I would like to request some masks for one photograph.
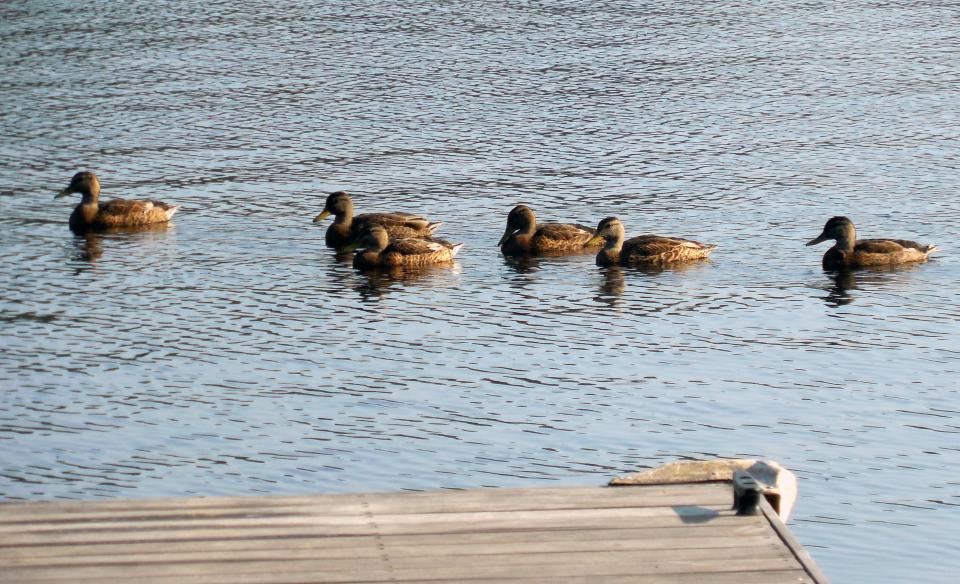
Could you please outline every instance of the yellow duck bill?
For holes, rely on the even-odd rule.
[[[599,234],[596,234],[587,241],[584,245],[585,246],[589,246],[597,244],[597,243],[605,240],[604,236]]]

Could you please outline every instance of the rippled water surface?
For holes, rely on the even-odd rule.
[[[958,144],[960,140],[960,12],[949,2],[413,2],[400,5],[357,1],[272,7],[210,2],[27,2],[0,4],[0,130],[0,498],[39,499],[318,492],[602,483],[613,475],[688,457],[761,457],[779,460],[800,478],[800,498],[791,526],[834,582],[951,582],[960,568],[960,398],[958,394],[960,293]],[[630,232],[687,236],[720,245],[710,262],[658,272],[596,268],[590,255],[506,261],[495,248],[508,210],[519,201],[531,205],[542,219],[590,223],[617,214]],[[443,236],[466,244],[455,265],[400,277],[359,273],[323,246],[323,226],[310,223],[328,191],[351,191],[359,211],[409,209],[444,221]],[[81,168],[99,173],[106,197],[154,197],[184,206],[167,230],[76,237],[65,226],[73,200],[51,198]],[[851,216],[865,237],[893,235],[941,245],[937,260],[911,268],[836,276],[819,269],[820,248],[802,246],[836,213]]]

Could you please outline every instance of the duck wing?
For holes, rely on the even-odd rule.
[[[419,266],[451,261],[455,256],[463,244],[452,244],[443,240],[431,238],[405,238],[392,241],[382,254],[382,265],[391,265]]]
[[[858,240],[855,247],[855,251],[864,253],[877,254],[893,254],[913,250],[923,253],[928,253],[932,251],[934,246],[922,244],[910,240],[892,239],[866,239],[864,240]]]
[[[642,235],[630,239],[624,242],[621,252],[621,256],[633,261],[660,261],[664,262],[703,258],[708,256],[717,246],[705,244],[696,241],[681,238],[652,235]]]
[[[594,229],[583,225],[554,223],[546,223],[538,226],[533,238],[533,248],[539,252],[547,252],[553,250],[564,250],[581,248],[595,233]]]
[[[419,230],[426,230],[433,224],[425,218],[421,216],[413,214],[398,212],[393,213],[368,213],[355,216],[353,220],[356,224],[366,226],[373,224],[377,224],[389,227],[394,225],[407,227]]]
[[[155,200],[132,200],[114,199],[99,204],[96,219],[98,223],[109,226],[116,225],[129,225],[155,223],[169,220],[179,207]]]
[[[593,236],[595,230],[586,226],[574,224],[550,223],[538,225],[537,233],[537,237],[547,240],[565,241],[582,239],[586,240]]]
[[[451,249],[453,245],[442,240],[436,239],[414,238],[394,239],[389,246],[391,250],[405,256],[430,254]]]

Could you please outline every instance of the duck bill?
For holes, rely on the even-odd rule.
[[[604,236],[597,234],[596,234],[588,240],[584,245],[587,246],[594,245],[604,240]]]
[[[325,219],[331,215],[331,211],[325,210],[321,212],[321,213],[314,217],[313,221],[314,223],[319,222]]]
[[[361,243],[359,241],[355,241],[347,245],[338,249],[339,252],[351,252],[355,251],[361,247]]]
[[[822,234],[816,238],[811,240],[804,245],[809,246],[810,246],[818,244],[829,239],[829,237],[824,234]]]
[[[74,192],[68,187],[60,191],[55,195],[54,200],[68,196]]]
[[[503,246],[513,234],[514,234],[519,230],[513,229],[507,229],[502,236],[498,242],[497,246]]]

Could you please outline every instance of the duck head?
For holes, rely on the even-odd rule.
[[[323,211],[314,218],[312,222],[318,222],[332,215],[338,218],[343,217],[352,217],[353,211],[353,205],[350,197],[345,191],[339,191],[328,194]]]
[[[97,199],[100,192],[100,183],[95,173],[87,171],[83,171],[75,174],[72,178],[69,185],[57,193],[54,198],[58,199],[77,192],[83,196],[83,201],[86,202]]]
[[[356,240],[345,248],[345,251],[353,251],[359,249],[367,251],[379,252],[386,248],[389,243],[389,236],[385,228],[379,225],[373,225],[362,232]]]
[[[607,217],[599,222],[595,235],[586,243],[587,246],[595,244],[601,240],[605,240],[605,247],[610,248],[615,248],[621,246],[623,241],[625,232],[623,224],[617,217]]]
[[[828,240],[835,240],[842,247],[853,244],[856,240],[856,231],[854,225],[850,219],[844,216],[835,216],[827,221],[820,235],[806,243],[806,246],[812,246]]]
[[[517,233],[532,234],[536,228],[536,220],[533,211],[525,205],[518,205],[512,209],[508,215],[506,228],[504,233],[498,242],[498,246],[502,246],[510,237]]]

